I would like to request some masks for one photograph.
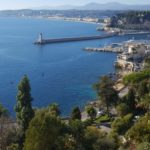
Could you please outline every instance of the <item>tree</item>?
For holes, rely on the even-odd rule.
[[[88,115],[91,119],[92,121],[95,117],[96,118],[97,113],[96,109],[92,106],[87,106],[86,111]]]
[[[0,105],[0,118],[3,116],[8,116],[8,110],[6,108],[5,109],[1,103]]]
[[[142,97],[149,92],[147,85],[147,81],[141,81],[138,87],[138,96],[141,97]]]
[[[104,76],[100,78],[100,82],[96,83],[94,86],[94,87],[97,92],[97,94],[100,99],[105,106],[106,106],[108,115],[109,115],[109,106],[113,104],[117,105],[116,104],[118,99],[118,95],[117,91],[113,88],[114,83],[113,82],[109,77],[105,76]]]
[[[148,94],[146,95],[142,98],[142,99],[140,103],[147,112],[148,113],[150,113],[150,95]]]
[[[59,105],[55,103],[52,104],[48,106],[50,107],[48,108],[52,115],[55,115],[57,118],[61,113],[61,112],[59,108]]]
[[[120,135],[122,135],[132,126],[132,122],[133,116],[132,114],[129,114],[125,116],[124,117],[115,119],[112,124],[112,127],[114,131]]]
[[[0,150],[6,150],[8,146],[10,146],[12,143],[17,141],[17,131],[15,125],[14,127],[14,122],[10,117],[7,109],[5,108],[0,104]]]
[[[31,121],[29,127],[26,132],[26,137],[23,150],[56,150],[57,148],[55,144],[56,144],[59,138],[62,134],[62,131],[63,125],[60,119],[60,118],[57,117],[51,114],[52,113],[47,110],[49,109],[43,109],[38,111],[37,111],[34,118]]]
[[[84,125],[81,120],[70,120],[69,125],[70,133],[69,133],[71,136],[72,138],[73,136],[72,141],[74,141],[74,146],[75,150],[77,149],[78,150],[83,149],[84,134],[84,129],[85,129]]]
[[[100,130],[95,127],[91,126],[88,126],[85,130],[85,142],[84,142],[86,149],[91,150],[95,149],[94,148],[94,146],[96,142],[99,138],[103,138],[104,136],[103,132],[102,134]]]
[[[118,108],[116,108],[119,115],[119,116],[123,117],[123,116],[128,114],[129,112],[129,108],[127,104],[123,103],[120,104],[116,107]]]
[[[13,144],[9,146],[8,145],[7,150],[19,150],[19,148],[18,144]]]
[[[136,102],[135,98],[136,100],[135,95],[135,90],[131,87],[129,90],[128,94],[126,95],[125,100],[124,102],[128,105],[129,109],[129,111],[130,109],[132,113],[135,109],[136,103]]]
[[[6,124],[6,121],[8,118],[7,119],[8,113],[7,109],[4,108],[2,104],[0,104],[0,150],[2,149],[6,149],[6,145],[5,142],[6,144],[5,132],[6,132],[5,128]]]
[[[145,59],[144,64],[144,69],[150,69],[150,58],[146,58],[148,59]]]
[[[80,107],[76,107],[74,108],[73,109],[71,115],[71,119],[74,120],[79,119],[77,120],[81,120],[81,112],[79,108]]]
[[[150,143],[148,142],[142,142],[144,143],[140,143],[137,147],[137,150],[150,150]]]
[[[3,137],[2,142],[0,141],[1,144],[4,144],[2,146],[2,150],[9,150],[12,144],[17,142],[18,139],[17,134],[17,129],[13,123],[11,123],[5,122],[5,128],[4,128],[2,133],[0,133],[0,134],[4,135],[1,137]],[[14,149],[17,150],[19,149]]]
[[[126,137],[130,139],[131,141],[139,143],[144,142],[150,142],[150,115],[148,114],[144,115],[146,116],[140,118],[128,131],[126,134]]]
[[[123,82],[128,85],[131,84],[133,84],[138,83],[142,81],[150,78],[150,70],[148,69],[146,70],[144,70],[140,72],[135,72],[125,76],[123,79]]]
[[[96,127],[92,126],[87,126],[89,127],[85,128],[84,141],[84,149],[87,150],[115,150],[117,149],[117,145],[113,138],[108,136],[107,134]]]
[[[25,75],[21,81],[20,82],[18,86],[17,103],[15,107],[16,115],[18,123],[20,127],[20,136],[19,145],[21,150],[22,148],[25,136],[25,132],[27,129],[29,125],[29,123],[33,117],[34,115],[34,110],[32,108],[32,100],[34,99],[32,99],[30,91],[31,91],[29,80],[27,76]]]
[[[115,142],[111,139],[106,137],[106,138],[101,139],[99,138],[96,143],[95,142],[94,149],[92,150],[116,150],[117,148],[115,147],[117,147],[116,143],[113,143]]]

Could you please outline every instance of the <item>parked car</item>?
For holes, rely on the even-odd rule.
[[[105,113],[105,111],[103,110],[99,110],[97,113],[98,116],[104,115]]]

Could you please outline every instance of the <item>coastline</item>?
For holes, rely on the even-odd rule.
[[[38,19],[53,20],[61,20],[59,21],[63,20],[61,21],[73,22],[77,22],[82,23],[93,24],[99,25],[103,24],[95,21],[81,20],[78,19],[80,18],[75,18],[61,17],[44,17],[40,16],[36,17],[30,16],[17,16],[14,18],[19,18],[34,19]]]
[[[97,24],[102,24],[95,21],[82,20],[78,18],[74,18],[60,17],[49,17],[46,19],[55,20],[61,20],[65,21],[78,22],[84,23]],[[84,18],[83,17],[83,19],[84,19]]]

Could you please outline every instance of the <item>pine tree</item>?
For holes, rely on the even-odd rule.
[[[61,118],[55,117],[57,116],[52,115],[50,111],[46,111],[49,109],[40,109],[42,110],[38,110],[34,117],[31,121],[28,128],[26,133],[26,137],[23,150],[57,150],[57,146],[61,145],[60,146],[62,150],[63,150],[63,143],[58,143],[61,138],[61,135],[64,139],[63,130],[62,132],[63,125],[60,119]]]
[[[109,114],[109,107],[112,105],[116,105],[117,102],[119,98],[118,99],[118,94],[116,90],[115,90],[113,86],[114,86],[114,82],[107,76],[102,76],[104,77],[101,77],[99,82],[94,85],[94,89],[95,89],[100,100],[105,107],[106,105],[108,116]]]

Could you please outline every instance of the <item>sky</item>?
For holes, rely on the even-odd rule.
[[[29,8],[43,6],[50,6],[67,5],[82,5],[92,2],[104,3],[111,2],[117,2],[127,4],[150,4],[150,0],[0,0],[0,10],[9,9],[16,9]]]

